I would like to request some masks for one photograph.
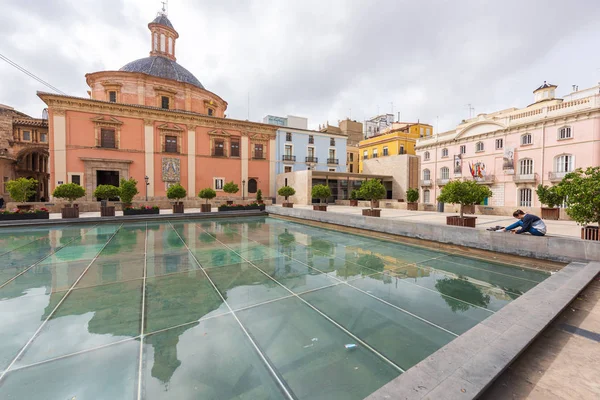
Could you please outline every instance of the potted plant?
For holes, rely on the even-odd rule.
[[[312,198],[316,198],[320,200],[320,203],[316,205],[313,205],[313,210],[320,211],[327,211],[327,205],[322,203],[328,199],[331,195],[331,190],[329,186],[320,184],[316,185],[312,188]]]
[[[227,182],[223,187],[223,191],[227,193],[228,194],[234,194],[238,192],[239,190],[239,186],[232,181],[231,182]],[[233,203],[233,201],[228,199],[227,201],[227,205],[232,205]]]
[[[381,209],[375,209],[378,205],[378,200],[384,198],[386,194],[386,190],[383,184],[377,179],[369,179],[362,184],[357,195],[362,198],[370,201],[370,209],[362,209],[362,215],[365,216],[380,217]]]
[[[177,183],[170,186],[167,191],[167,197],[172,200],[175,200],[173,207],[173,213],[184,213],[184,203],[180,200],[187,196],[187,191],[181,184]]]
[[[133,178],[126,179],[122,178],[120,181],[119,192],[119,196],[123,205],[123,209],[131,206],[133,199],[139,192],[137,188],[137,181]]]
[[[261,189],[258,189],[256,195],[256,202],[261,205],[264,204],[263,200],[262,193]]]
[[[293,203],[288,200],[289,197],[295,195],[295,189],[289,186],[282,186],[278,191],[279,196],[284,196],[285,200],[282,204],[283,207],[289,208],[293,208]]]
[[[407,204],[407,210],[417,211],[418,209],[419,190],[413,188],[409,188],[406,192]]]
[[[358,205],[358,191],[359,190],[355,189],[351,191],[350,196],[350,206],[357,207]]]
[[[477,217],[464,217],[464,207],[467,205],[478,204],[484,201],[488,197],[492,197],[492,192],[487,186],[478,184],[476,181],[469,180],[465,181],[457,180],[453,180],[444,186],[438,199],[439,202],[455,204],[460,204],[460,216],[447,216],[447,225],[470,227],[475,227]]]
[[[536,191],[538,198],[542,204],[548,207],[541,207],[541,218],[543,219],[558,220],[560,215],[560,209],[555,206],[563,202],[563,196],[561,196],[558,190],[557,186],[546,186],[541,184],[537,187]]]
[[[65,205],[65,207],[61,209],[62,218],[79,218],[79,207],[73,207],[73,202],[77,199],[85,196],[85,189],[79,185],[74,183],[68,183],[66,184],[62,184],[56,187],[52,195],[56,198],[60,198],[68,200],[69,204]]]
[[[201,212],[211,212],[212,208],[211,204],[209,204],[209,200],[210,200],[216,197],[216,191],[211,188],[205,188],[200,191],[198,195],[201,198],[206,200],[206,204],[201,204]]]
[[[101,205],[100,209],[102,217],[115,216],[115,206],[108,206],[108,199],[115,198],[119,197],[120,192],[119,188],[113,185],[100,185],[94,190],[93,196],[101,199]]]
[[[24,204],[30,197],[36,193],[35,189],[38,184],[38,181],[32,178],[24,178],[22,177],[17,179],[8,181],[6,184],[6,189],[9,193],[10,197],[16,202],[24,203],[16,206],[20,210],[30,210],[33,206]]]
[[[584,170],[580,168],[566,175],[558,185],[558,192],[565,200],[567,214],[579,224],[583,226],[581,234],[582,239],[589,240],[600,240],[600,231],[598,226],[590,226],[586,224],[593,223],[600,224],[600,167],[589,167]]]

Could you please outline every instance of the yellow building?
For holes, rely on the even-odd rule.
[[[417,139],[432,136],[432,126],[427,124],[417,123],[394,122],[390,128],[373,137],[360,141],[359,146],[359,153],[360,157],[359,168],[359,172],[363,173],[363,160],[382,157],[404,154],[415,155],[415,147]]]

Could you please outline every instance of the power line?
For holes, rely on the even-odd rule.
[[[67,95],[66,93],[60,90],[27,70],[25,68],[14,62],[7,57],[0,53],[0,58],[9,64],[27,75],[58,93],[65,95]]]

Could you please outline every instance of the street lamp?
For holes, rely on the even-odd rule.
[[[242,180],[242,199],[244,202],[245,198],[245,185],[246,181],[244,180]]]
[[[145,200],[147,203],[148,199],[148,193],[149,177],[147,176],[144,177],[146,185],[145,196]]]

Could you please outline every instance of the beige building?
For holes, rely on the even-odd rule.
[[[319,131],[322,132],[347,136],[346,163],[346,172],[351,173],[359,173],[359,153],[358,148],[360,141],[364,139],[363,128],[363,123],[354,120],[348,119],[338,121],[338,126],[330,125],[328,121],[325,125],[319,126]]]
[[[353,146],[347,145],[346,150],[347,154],[346,167],[346,172],[353,173],[359,173],[359,146]]]
[[[388,199],[406,200],[406,190],[409,188],[418,188],[419,184],[419,180],[420,162],[419,157],[412,155],[404,154],[364,160],[362,173],[369,175],[392,175],[391,197],[388,192]]]

